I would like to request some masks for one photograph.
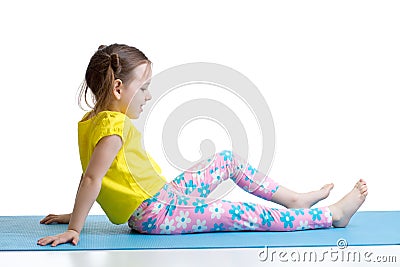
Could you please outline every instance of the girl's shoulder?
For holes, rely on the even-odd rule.
[[[94,116],[94,112],[92,111],[88,112],[82,117],[82,119],[78,122],[84,122],[93,118]]]
[[[114,111],[107,111],[109,110],[105,111],[98,112],[98,114],[95,114],[94,111],[87,112],[82,118],[79,122],[80,123],[84,123],[88,121],[97,121],[101,120],[108,119],[125,120],[127,117],[126,115],[120,112]]]
[[[102,111],[95,114],[91,111],[86,113],[78,124],[78,131],[82,136],[87,135],[91,135],[95,136],[96,141],[103,136],[114,134],[120,135],[124,141],[130,136],[137,135],[135,128],[129,118],[126,114],[120,112],[112,111]]]

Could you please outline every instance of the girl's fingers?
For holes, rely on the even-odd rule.
[[[69,236],[68,238],[62,235],[60,236],[56,236],[51,245],[53,247],[58,246],[56,245],[67,243],[67,242],[71,241],[73,242],[74,238],[72,238],[72,241],[71,238]]]
[[[59,215],[50,215],[40,221],[41,224],[47,224],[56,223],[60,223],[61,221],[61,219]]]
[[[65,243],[61,241],[60,238],[56,238],[58,239],[55,239],[51,245],[53,247],[54,247],[62,243]]]
[[[46,237],[41,239],[37,242],[38,245],[45,246],[50,243],[56,238],[52,236],[48,236],[50,237]]]
[[[69,223],[70,218],[70,214],[54,215],[56,214],[50,214],[48,215],[40,221],[40,224],[45,224],[58,223],[65,224]]]
[[[77,245],[79,241],[79,237],[74,237],[72,241],[72,244],[76,246]]]
[[[47,221],[57,215],[51,214],[48,215],[40,221],[41,224],[45,223]]]
[[[50,218],[48,218],[43,220],[39,223],[44,224],[48,224],[52,222],[53,222],[54,219]]]
[[[48,236],[50,237],[46,237],[39,240],[37,244],[43,246],[45,246],[51,243],[51,246],[55,247],[56,246],[63,243],[66,243],[62,241],[60,237],[54,236]]]
[[[45,246],[51,243],[51,246],[54,247],[60,244],[63,244],[68,242],[72,242],[73,245],[77,245],[77,244],[79,241],[79,235],[77,232],[70,230],[67,231],[67,232],[54,236],[49,236],[39,239],[37,243],[38,245]]]

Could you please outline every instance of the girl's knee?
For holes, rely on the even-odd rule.
[[[242,161],[242,158],[238,153],[231,150],[221,150],[221,151],[216,153],[216,156],[223,157],[224,157],[225,160],[228,160],[237,159]]]

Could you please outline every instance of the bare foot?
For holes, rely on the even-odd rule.
[[[296,199],[286,207],[289,208],[309,208],[317,203],[322,200],[328,197],[335,184],[332,183],[324,185],[320,190],[319,190],[306,193],[298,193]]]
[[[368,193],[368,189],[366,183],[363,179],[360,179],[355,185],[353,189],[346,195],[340,200],[336,203],[330,206],[329,207],[331,211],[332,215],[332,223],[334,227],[346,227],[348,224],[351,218],[356,212],[363,203]]]

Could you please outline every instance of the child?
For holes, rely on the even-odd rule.
[[[70,242],[76,246],[86,218],[93,203],[97,200],[112,223],[127,223],[131,228],[141,233],[158,234],[175,234],[201,232],[250,230],[257,231],[288,231],[335,227],[345,227],[367,197],[367,186],[364,180],[360,179],[351,191],[335,204],[319,208],[310,207],[328,196],[334,184],[327,184],[319,190],[306,193],[296,193],[278,184],[253,168],[238,155],[230,151],[223,151],[187,170],[170,182],[166,182],[157,164],[143,149],[140,141],[141,135],[129,119],[138,119],[144,105],[152,98],[147,86],[151,77],[151,61],[138,49],[124,45],[115,44],[108,46],[100,46],[90,60],[79,97],[86,96],[88,89],[93,93],[95,104],[92,111],[87,113],[78,124],[79,149],[83,172],[72,213],[64,215],[48,215],[40,222],[45,224],[54,223],[69,223],[68,230],[58,235],[41,238],[37,244],[56,246],[60,244]],[[281,209],[271,208],[264,205],[242,202],[234,202],[218,199],[212,199],[207,196],[223,181],[231,179],[244,190],[261,198],[275,202],[285,207]]]

